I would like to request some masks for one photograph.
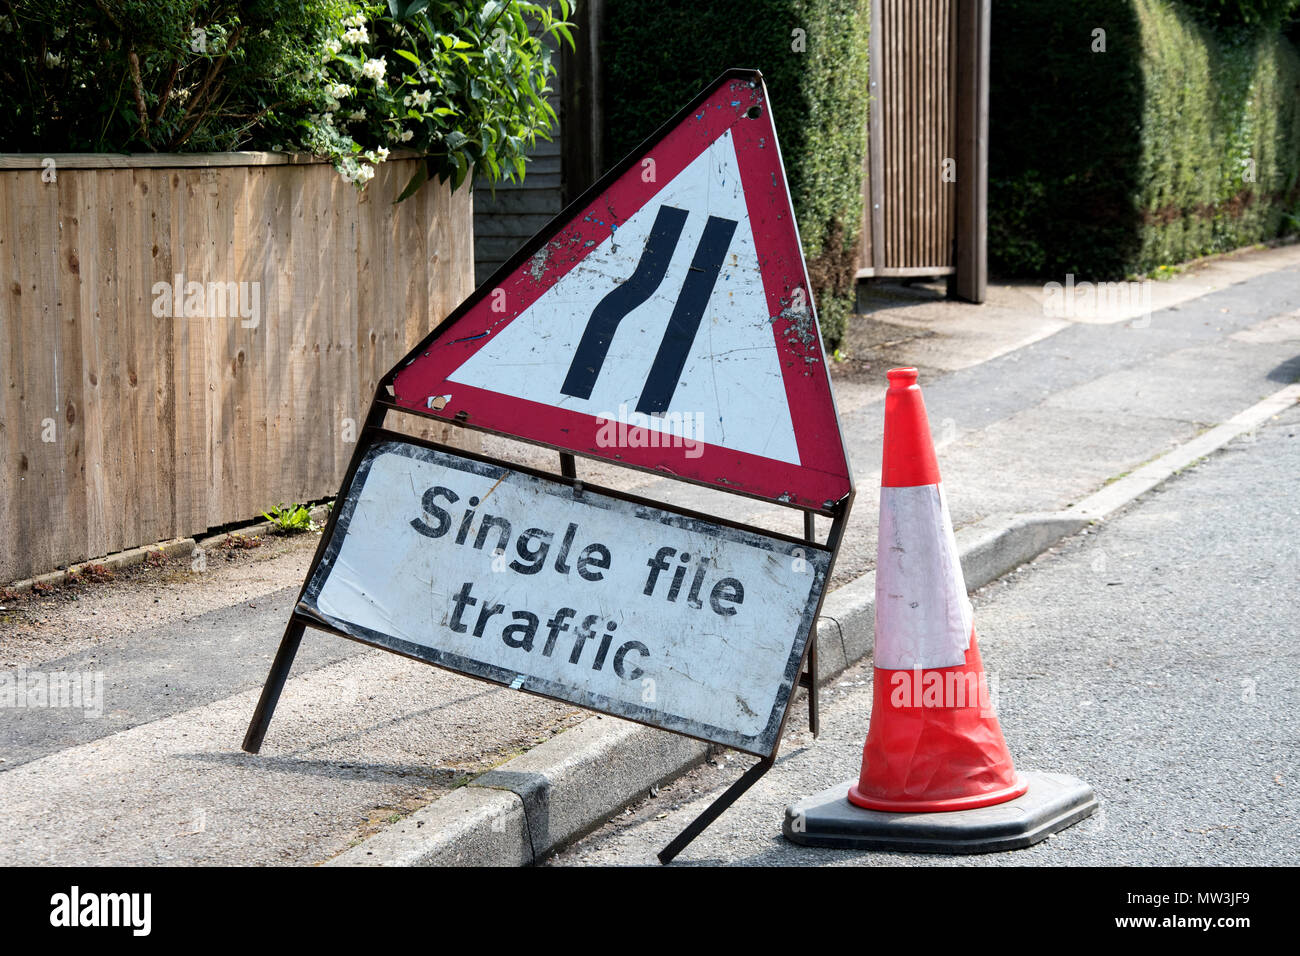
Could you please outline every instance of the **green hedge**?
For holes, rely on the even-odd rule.
[[[826,347],[837,344],[853,306],[855,257],[862,216],[862,173],[868,105],[868,8],[864,0],[764,0],[743,4],[702,4],[677,0],[608,0],[604,42],[608,155],[612,163],[625,155],[728,67],[761,69],[767,83]],[[797,30],[803,30],[804,52],[796,51]]]
[[[1276,237],[1300,229],[1300,55],[1289,41],[1276,34],[1235,30],[1216,35],[1186,7],[1163,0],[1002,0],[994,5],[990,106],[989,250],[991,270],[1001,275],[1056,275],[1071,272],[1102,280],[1149,272],[1155,267]],[[1106,52],[1092,52],[1095,28],[1105,29]]]

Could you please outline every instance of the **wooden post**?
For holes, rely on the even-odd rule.
[[[982,303],[986,297],[987,275],[987,172],[990,0],[958,0],[956,41],[958,46],[956,83],[957,185],[956,235],[954,297],[974,303]]]
[[[869,107],[868,153],[869,157],[869,186],[867,213],[871,235],[871,270],[878,276],[886,265],[885,254],[886,247],[884,201],[884,103],[881,79],[882,55],[881,14],[879,0],[872,0],[869,46],[869,79],[872,98]]]
[[[600,46],[603,29],[603,3],[599,0],[585,0],[573,11],[575,50],[561,43],[562,103],[562,204],[566,206],[585,191],[605,171],[603,102],[601,76]]]

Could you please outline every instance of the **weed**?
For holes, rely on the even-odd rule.
[[[261,515],[273,524],[278,532],[282,534],[293,534],[312,530],[313,526],[309,510],[305,505],[295,504],[286,506],[282,503]]]

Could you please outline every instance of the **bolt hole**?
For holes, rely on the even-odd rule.
[[[762,114],[761,107],[757,106],[752,106],[745,113],[746,117],[752,119],[757,119]]]

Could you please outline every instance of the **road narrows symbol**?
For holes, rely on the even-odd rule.
[[[687,211],[665,205],[660,208],[636,268],[630,277],[607,294],[595,307],[580,341],[561,390],[563,394],[583,399],[589,399],[618,325],[625,316],[648,300],[662,282],[688,215]]]
[[[636,411],[653,415],[666,411],[679,380],[738,223],[734,220],[710,216],[702,235],[649,374]]]
[[[633,275],[598,302],[583,333],[561,390],[562,394],[589,400],[620,320],[647,301],[662,282],[679,241],[689,212],[665,204],[660,209]],[[738,222],[728,218],[709,216],[637,405],[637,412],[653,414],[666,412],[688,357]]]

